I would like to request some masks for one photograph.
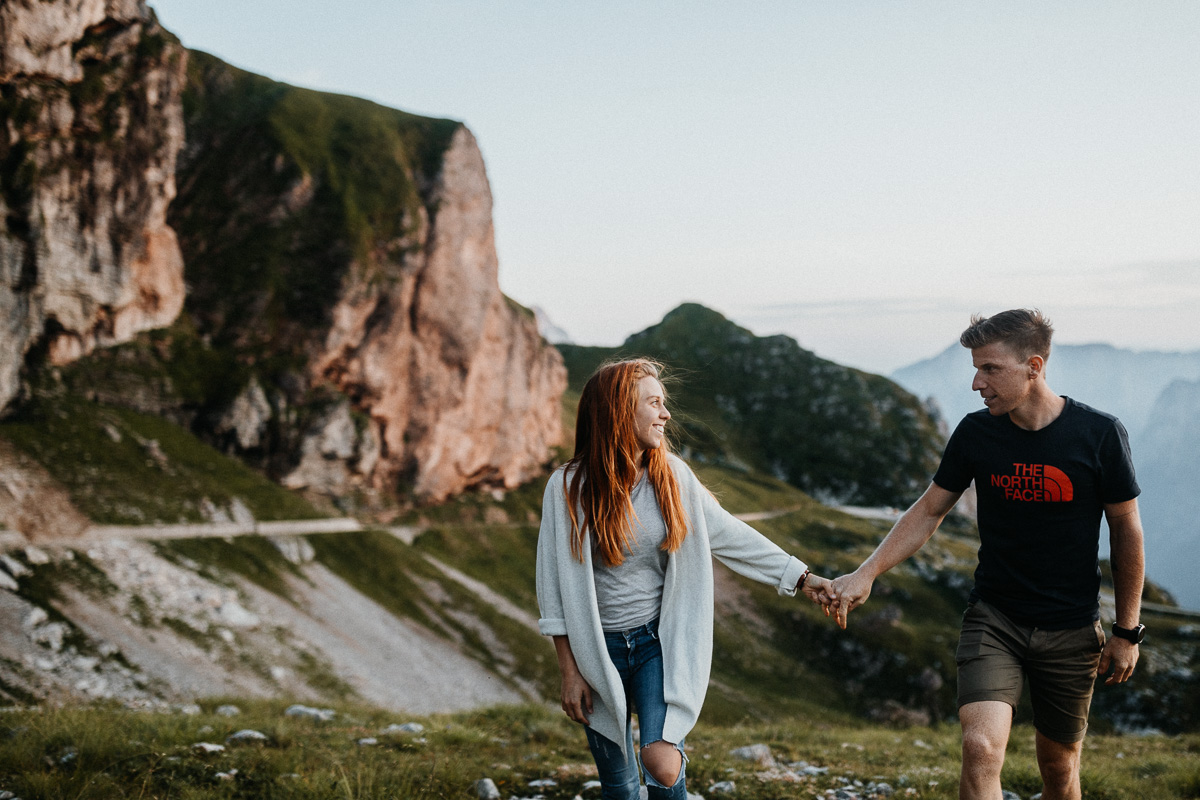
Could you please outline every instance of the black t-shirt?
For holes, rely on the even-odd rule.
[[[1099,527],[1104,504],[1128,501],[1139,494],[1125,428],[1117,418],[1067,398],[1063,412],[1048,427],[1032,432],[1016,426],[1007,415],[993,416],[985,409],[966,415],[952,434],[933,482],[944,489],[961,493],[975,480],[981,543],[972,600],[981,599],[998,608],[1018,623],[1053,630],[1084,626],[1099,618]]]

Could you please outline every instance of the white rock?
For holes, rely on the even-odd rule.
[[[215,754],[223,752],[227,749],[224,745],[207,742],[199,742],[192,745],[192,749],[204,754]]]
[[[230,503],[230,514],[234,522],[245,524],[252,524],[256,521],[252,512],[240,498],[235,496]]]
[[[316,720],[324,722],[334,720],[337,712],[332,709],[318,709],[299,704],[291,705],[284,713],[288,717],[302,717]]]
[[[57,653],[62,649],[64,638],[69,629],[64,622],[53,622],[38,627],[31,632],[31,637],[34,641],[47,647],[53,652]]]
[[[33,565],[42,565],[50,563],[51,559],[49,554],[37,547],[31,545],[24,548],[25,555],[28,562]]]
[[[240,448],[244,450],[250,449],[259,445],[266,431],[271,415],[271,406],[256,376],[252,376],[250,383],[242,390],[217,422],[216,429],[217,434],[233,432]]]
[[[189,704],[180,704],[174,707],[174,710],[184,715],[192,716],[201,714],[203,709],[197,704],[191,703]]]
[[[526,784],[531,788],[551,788],[558,785],[557,781],[547,778],[545,779],[539,779],[531,781]]]
[[[770,767],[775,765],[775,760],[772,755],[769,746],[765,744],[760,743],[733,749],[730,751],[730,755],[736,758],[754,762],[765,767]]]
[[[601,781],[597,780],[590,780],[585,782],[582,788],[585,791],[602,787]]]
[[[255,614],[247,610],[237,602],[230,601],[221,604],[217,611],[217,615],[223,623],[235,628],[252,628],[260,625],[260,618]]]
[[[378,739],[373,737],[365,737],[357,740],[357,744],[360,746],[374,746],[378,744]]]
[[[266,735],[258,731],[250,729],[243,729],[232,734],[226,738],[226,743],[241,743],[262,742],[268,739]]]
[[[315,557],[315,551],[311,543],[304,536],[272,536],[267,538],[290,563],[299,565],[311,562]]]
[[[220,716],[230,717],[239,715],[241,713],[241,709],[235,705],[221,705],[216,708],[214,713]]]
[[[19,561],[6,554],[0,553],[0,565],[2,565],[4,570],[14,578],[19,578],[32,573],[27,567]]]
[[[235,767],[225,772],[220,772],[216,773],[215,777],[221,780],[233,780],[238,773],[238,771]]]
[[[35,628],[48,620],[48,615],[46,611],[39,607],[34,607],[25,618],[24,625],[25,628]]]
[[[421,733],[426,729],[420,723],[412,722],[401,724],[390,724],[381,731],[385,734],[408,733]]]
[[[709,786],[708,791],[709,794],[733,794],[736,790],[736,784],[732,781],[720,781]]]

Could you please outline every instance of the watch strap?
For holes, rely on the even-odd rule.
[[[1139,644],[1143,641],[1145,633],[1145,624],[1139,624],[1132,629],[1123,627],[1114,623],[1112,627],[1112,632],[1114,636],[1125,639],[1135,644]]]

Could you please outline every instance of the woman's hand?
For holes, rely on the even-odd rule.
[[[559,663],[561,678],[561,707],[571,720],[587,725],[588,716],[593,712],[592,689],[580,673],[568,640],[566,636],[553,636]]]
[[[577,669],[570,671],[564,671],[562,675],[561,690],[561,706],[568,717],[577,722],[586,725],[588,721],[588,717],[592,712],[592,690]]]
[[[827,617],[831,614],[831,609],[837,598],[832,588],[832,581],[816,575],[810,572],[805,579],[801,590],[805,596],[814,603],[822,606]]]

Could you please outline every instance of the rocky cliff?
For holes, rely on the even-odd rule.
[[[533,314],[504,297],[498,286],[490,188],[480,150],[470,132],[458,122],[419,117],[354,98],[298,89],[243,72],[202,53],[193,53],[185,96],[189,141],[179,165],[180,196],[170,212],[189,268],[188,318],[224,369],[197,397],[198,427],[291,486],[335,496],[397,490],[436,501],[474,485],[513,487],[539,473],[562,434],[558,402],[567,380],[561,357],[539,336]]]
[[[0,408],[18,393],[20,371],[30,350],[63,364],[102,346],[128,340],[137,332],[172,322],[184,300],[183,265],[175,235],[166,223],[166,209],[175,192],[175,158],[184,140],[180,102],[187,52],[161,28],[145,3],[134,0],[77,0],[73,3],[16,1],[0,4],[0,290]]]
[[[483,160],[472,134],[458,122],[419,117],[353,98],[303,90],[235,69],[201,52],[188,55],[142,2],[88,2],[5,3],[0,9],[0,116],[7,136],[1,137],[0,294],[0,405],[9,405],[20,389],[22,370],[35,391],[45,390],[45,366],[76,362],[65,378],[91,399],[166,415],[294,488],[369,504],[378,496],[439,500],[474,485],[512,487],[538,474],[562,435],[558,400],[567,382],[560,356],[539,336],[533,314],[500,293],[491,214],[492,200]],[[111,352],[96,351],[161,326],[171,327]]]

